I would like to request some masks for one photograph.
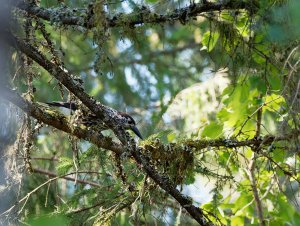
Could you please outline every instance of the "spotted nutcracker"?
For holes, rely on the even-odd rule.
[[[79,109],[78,105],[76,103],[72,102],[49,102],[45,104],[48,104],[49,106],[62,107],[69,109],[73,111],[81,110],[81,114],[78,118],[78,123],[82,124],[88,127],[94,127],[96,131],[100,131],[109,129],[105,123],[98,117],[88,109]],[[143,139],[141,134],[137,128],[136,123],[132,117],[128,114],[123,112],[120,112],[110,108],[113,112],[114,111],[121,120],[120,120],[123,124],[123,128],[127,130],[129,129],[133,131],[140,139]]]

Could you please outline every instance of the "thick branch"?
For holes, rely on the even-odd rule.
[[[189,214],[201,225],[213,225],[213,224],[202,210],[202,209],[193,205],[193,202],[191,198],[182,194],[176,189],[176,185],[172,183],[171,183],[170,179],[166,176],[163,176],[157,173],[154,168],[149,162],[137,148],[131,152],[133,157],[136,161],[137,162],[142,165],[143,169],[146,171],[148,176],[150,177],[161,187],[169,194],[178,201],[183,208],[186,209]]]
[[[15,92],[7,88],[1,86],[0,91],[1,97],[9,101],[39,121],[65,132],[73,135],[81,139],[87,140],[99,147],[107,149],[112,151],[118,154],[122,154],[123,147],[116,143],[112,141],[112,139],[104,136],[100,133],[90,130],[84,129],[80,127],[73,128],[65,117],[64,115],[56,114],[52,114],[48,111],[44,111],[36,104],[31,103],[24,99],[19,95]]]
[[[113,131],[122,142],[124,142],[124,137],[119,135],[123,132],[123,117],[121,117],[116,110],[109,107],[105,106],[98,102],[92,97],[87,94],[82,87],[80,82],[76,81],[76,77],[69,73],[65,68],[50,61],[34,47],[27,43],[17,38],[10,34],[6,34],[6,39],[9,43],[11,45],[22,51],[25,54],[36,62],[46,70],[72,93],[87,107]]]
[[[123,148],[119,145],[111,141],[112,140],[92,131],[87,131],[80,128],[73,130],[68,124],[68,122],[64,116],[58,117],[41,110],[38,105],[30,103],[14,92],[7,89],[1,89],[1,96],[7,99],[37,119],[56,128],[76,136],[80,138],[88,140],[97,145],[120,154]],[[135,149],[132,153],[134,158],[143,168],[150,177],[166,191],[176,199],[191,215],[195,219],[202,225],[209,225],[211,224],[207,219],[200,208],[195,207],[192,203],[192,200],[188,197],[183,195],[177,190],[175,185],[171,183],[170,179],[157,173],[145,157],[140,153],[138,149]],[[273,136],[267,136],[261,139],[253,139],[245,141],[240,141],[225,139],[206,141],[197,140],[195,141],[190,140],[184,144],[190,147],[197,147],[197,149],[202,149],[208,147],[221,147],[234,148],[244,146],[251,146],[255,145],[261,146],[270,144],[276,140],[278,141],[291,139],[299,135],[299,132],[294,132],[289,135],[277,137]],[[151,148],[160,148],[165,146],[147,146],[143,147],[151,152]]]
[[[267,146],[271,144],[276,141],[288,141],[296,138],[300,135],[300,131],[295,130],[288,134],[281,135],[279,136],[267,135],[263,137],[255,138],[247,140],[228,139],[208,140],[188,140],[184,142],[184,144],[191,148],[196,148],[197,150],[201,150],[205,148],[212,147],[219,148],[223,147],[233,149],[231,148],[247,147],[245,146],[252,147],[260,147]]]
[[[252,1],[247,2],[241,1],[230,1],[223,3],[213,3],[205,1],[202,3],[192,4],[186,7],[180,9],[176,9],[169,13],[164,15],[155,13],[146,8],[137,9],[133,13],[127,14],[120,13],[115,15],[111,18],[106,18],[108,27],[123,27],[134,26],[144,24],[158,24],[162,23],[179,21],[184,23],[190,19],[195,17],[202,13],[215,11],[228,10],[236,10],[245,9],[251,12],[256,11],[257,7],[251,3]],[[28,3],[23,2],[17,5],[18,8],[24,10],[31,15],[53,22],[55,22],[66,25],[77,25],[89,28],[93,27],[97,24],[91,18],[88,22],[86,18],[90,18],[92,15],[79,16],[75,14],[69,9],[65,8],[61,9],[57,8],[47,9]]]
[[[111,138],[95,133],[95,131],[90,131],[79,127],[71,128],[67,119],[62,115],[55,114],[55,115],[49,113],[40,109],[39,105],[28,102],[19,95],[16,92],[4,87],[1,87],[0,91],[1,96],[9,101],[39,121],[65,132],[74,135],[79,138],[87,140],[101,148],[106,148],[104,149],[110,150],[118,154],[121,154],[123,149],[121,145],[111,141]],[[260,139],[255,138],[248,140],[244,140],[240,141],[235,139],[228,139],[206,140],[188,140],[183,142],[182,147],[186,146],[190,148],[196,148],[196,151],[198,151],[209,147],[214,148],[219,148],[223,147],[232,149],[241,147],[268,146],[275,141],[288,141],[292,139],[296,138],[300,135],[300,131],[293,131],[289,134],[278,136],[274,136],[270,135],[259,138]],[[157,144],[146,145],[142,147],[142,148],[151,152],[154,148],[161,151],[165,151],[166,146],[162,142]]]
[[[84,139],[89,140],[93,143],[99,146],[113,151],[119,154],[121,153],[122,148],[118,145],[113,142],[108,138],[94,132],[87,131],[80,128],[73,129],[69,126],[67,121],[64,116],[58,117],[58,115],[54,116],[53,115],[41,110],[37,105],[34,105],[25,100],[20,96],[13,91],[3,88],[1,94],[1,96],[13,103],[32,116],[41,121],[56,128]],[[141,153],[137,149],[132,152],[134,158],[143,168],[150,177],[157,183],[167,192],[171,195],[190,213],[192,217],[200,223],[200,225],[212,225],[210,221],[204,218],[204,214],[201,209],[196,207],[192,204],[192,200],[188,197],[182,194],[176,189],[176,185],[172,184],[169,178],[161,176],[149,163]],[[41,173],[48,174],[36,169],[35,172]]]
[[[11,37],[18,48],[28,56],[30,57],[43,67],[77,97],[93,112],[107,124],[113,126],[109,128],[114,128],[118,122],[117,120],[111,117],[111,113],[112,109],[101,104],[96,102],[93,98],[86,94],[79,84],[76,84],[71,75],[69,75],[67,71],[56,65],[48,60],[40,53],[33,47],[26,43],[15,38]],[[118,137],[122,142],[127,148],[132,148],[132,150],[129,150],[132,154],[137,163],[141,165],[146,173],[155,181],[160,185],[160,187],[166,191],[176,199],[190,214],[200,225],[212,225],[211,223],[205,216],[201,209],[194,206],[190,198],[183,195],[176,189],[176,185],[172,184],[169,178],[164,178],[154,169],[140,152],[136,151],[134,147],[127,147],[126,136],[122,139],[119,138],[124,134],[121,127],[120,131],[114,131]],[[26,102],[22,104],[25,110],[29,111],[31,110],[25,107],[28,106]]]
[[[59,81],[71,92],[81,100],[84,105],[85,105],[100,118],[106,123],[114,128],[114,126],[118,125],[118,121],[110,116],[112,109],[96,102],[93,98],[86,94],[80,85],[75,82],[74,77],[61,67],[51,62],[47,59],[33,47],[26,43],[13,37],[14,41],[12,44],[14,44],[23,52],[34,60],[48,71],[53,76]],[[176,189],[176,185],[172,183],[168,177],[160,175],[142,154],[139,149],[134,148],[130,150],[132,155],[138,164],[141,165],[145,172],[163,189],[175,198],[189,213],[200,225],[210,225],[212,224],[200,208],[198,208],[192,204],[192,200],[188,197],[183,195]],[[275,137],[267,137],[261,140],[259,139],[255,139],[248,141],[244,141],[220,140],[203,143],[195,143],[192,141],[187,145],[198,148],[202,146],[203,149],[207,145],[211,146],[218,145],[223,145],[226,147],[231,148],[256,144],[260,145],[280,139]],[[30,109],[26,108],[26,101],[24,110],[30,111]]]

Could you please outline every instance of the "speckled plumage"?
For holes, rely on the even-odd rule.
[[[84,125],[97,131],[101,131],[105,130],[110,129],[104,122],[87,108],[83,106],[79,108],[77,104],[74,102],[50,102],[46,104],[50,105],[48,106],[63,107],[72,110],[74,115],[74,123],[76,123]],[[110,115],[118,118],[118,120],[124,129],[128,130],[129,129],[133,131],[139,138],[143,139],[139,131],[136,126],[136,123],[132,117],[126,113],[117,111],[116,110],[111,108],[107,108],[107,110],[112,111],[108,113]]]

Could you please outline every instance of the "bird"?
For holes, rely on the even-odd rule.
[[[66,102],[54,101],[52,102],[46,102],[47,105],[57,107],[61,107],[72,110],[73,111],[81,110],[81,111],[78,117],[78,122],[88,127],[92,127],[96,130],[102,131],[110,128],[98,117],[96,115],[86,108],[79,108],[79,106],[74,102]],[[136,122],[135,121],[130,115],[124,112],[116,111],[115,109],[109,108],[110,110],[114,112],[119,119],[122,124],[122,127],[126,130],[131,130],[142,140],[144,139],[143,138],[140,132],[136,126]]]

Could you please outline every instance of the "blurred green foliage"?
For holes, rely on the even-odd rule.
[[[290,1],[262,0],[253,2],[260,8],[255,12],[249,13],[245,10],[226,10],[204,13],[185,24],[178,22],[159,24],[142,24],[133,28],[129,26],[108,29],[104,35],[102,26],[88,30],[74,26],[67,27],[63,25],[44,22],[61,62],[72,73],[83,80],[85,90],[101,102],[119,110],[129,112],[136,120],[143,136],[149,138],[140,143],[155,146],[155,142],[167,145],[189,139],[206,139],[235,138],[239,140],[255,138],[257,130],[257,113],[261,110],[262,115],[260,136],[285,134],[298,127],[299,112],[291,111],[290,91],[298,89],[288,83],[299,75],[288,76],[294,68],[285,67],[286,60],[299,41],[299,4],[297,0]],[[25,207],[29,225],[98,225],[147,225],[171,225],[180,222],[180,226],[196,224],[185,213],[178,219],[179,205],[173,201],[140,171],[131,160],[126,160],[79,140],[71,141],[67,135],[44,127],[36,138],[31,161],[34,166],[62,175],[79,170],[91,173],[75,175],[78,179],[94,181],[99,187],[67,181],[60,179],[32,194]],[[185,193],[190,185],[208,190],[208,196],[197,204],[217,218],[225,225],[260,225],[252,192],[248,166],[254,153],[250,147],[235,148],[208,148],[204,150],[191,150],[193,157],[192,161],[187,161],[186,171],[181,170],[185,155],[180,159],[170,156],[170,161],[161,160],[165,170],[156,168],[174,176],[182,176],[179,187]],[[275,142],[267,149],[263,149],[256,161],[255,175],[257,188],[263,204],[264,216],[267,225],[299,225],[300,219],[296,195],[299,190],[299,145],[293,142]],[[69,94],[44,70],[35,66],[30,69],[34,71],[35,101],[46,102],[68,98]],[[108,16],[135,11],[143,5],[139,2],[130,0],[109,2],[105,7]],[[153,12],[168,14],[173,9],[185,6],[189,2],[164,0],[160,1],[149,0],[142,4]],[[87,7],[90,1],[65,0],[63,4],[53,0],[42,0],[41,5],[47,8],[56,7],[68,7],[80,10]],[[34,174],[26,177],[22,194],[25,195],[48,178]],[[52,56],[44,45],[42,34],[37,28],[35,44],[44,55]],[[55,217],[43,217],[33,220],[30,216],[39,215],[43,210],[62,214]],[[200,191],[190,192],[191,197],[204,196]],[[25,79],[20,75],[20,87],[26,88]],[[294,188],[284,192],[284,187],[289,186],[294,182]],[[297,61],[298,51],[289,59]],[[131,185],[135,187],[134,191],[127,190]],[[123,172],[126,176],[126,184],[122,177]],[[75,149],[79,154],[78,159],[74,154]],[[214,188],[205,188],[208,183]],[[36,159],[41,156],[49,160]]]
[[[39,226],[43,225],[44,226],[52,226],[54,225],[59,226],[63,226],[68,225],[69,220],[64,216],[62,215],[46,215],[44,216],[40,215],[37,217],[31,218],[31,220],[29,216],[29,220],[23,225]]]

